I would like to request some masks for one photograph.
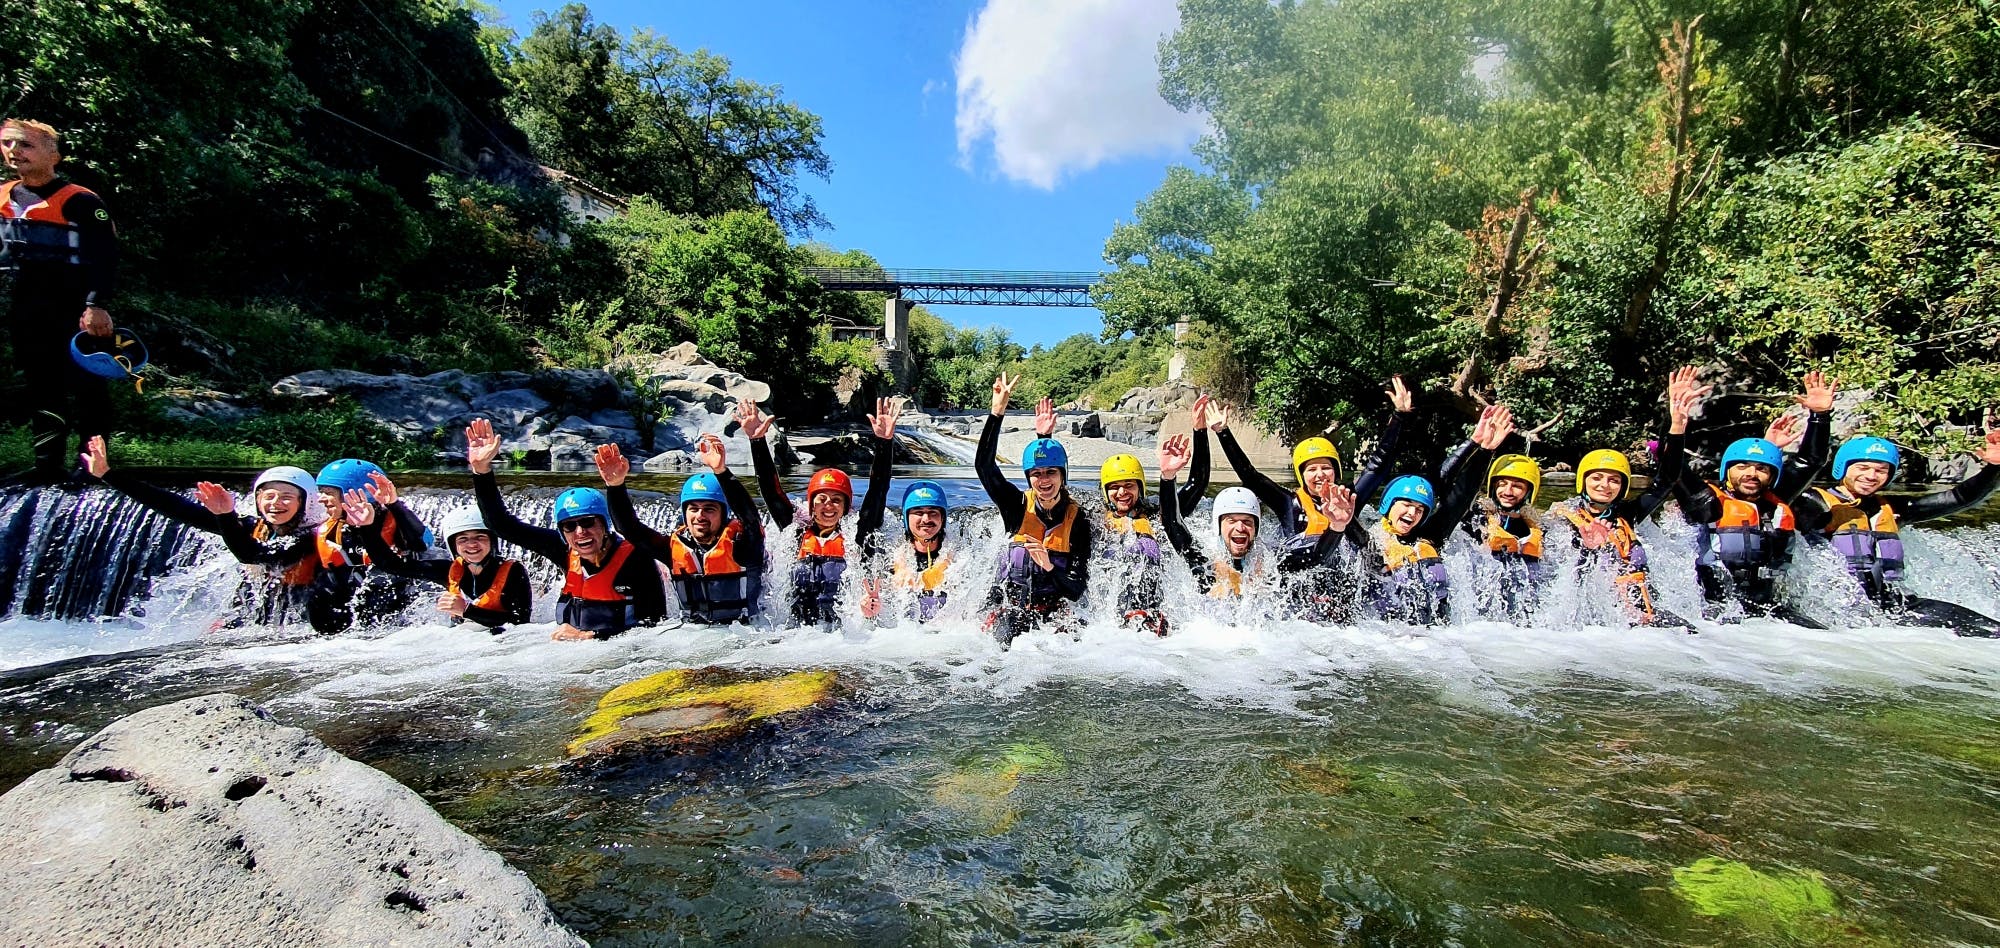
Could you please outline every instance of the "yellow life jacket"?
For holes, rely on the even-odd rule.
[[[1052,527],[1043,523],[1034,504],[1030,499],[1021,525],[1011,540],[1015,543],[1031,540],[1039,540],[1045,549],[1052,554],[1068,554],[1071,550],[1071,533],[1078,515],[1078,506],[1072,501],[1066,504],[1066,511],[1063,519]]]
[[[1307,521],[1300,535],[1317,536],[1325,532],[1330,526],[1330,522],[1320,511],[1319,502],[1302,487],[1296,489],[1295,493],[1299,506]]]
[[[1496,556],[1516,556],[1534,560],[1542,559],[1543,552],[1543,531],[1539,523],[1524,510],[1520,513],[1512,515],[1511,519],[1524,521],[1530,525],[1525,536],[1517,536],[1506,529],[1503,525],[1510,517],[1504,516],[1497,510],[1488,510],[1487,515],[1486,540],[1489,551]]]

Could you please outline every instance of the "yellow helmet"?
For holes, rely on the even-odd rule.
[[[1107,489],[1113,483],[1132,480],[1141,482],[1142,490],[1145,478],[1144,470],[1139,459],[1132,454],[1120,454],[1111,457],[1104,462],[1101,469],[1100,486]]]
[[[1300,485],[1304,484],[1302,468],[1309,461],[1322,458],[1330,460],[1334,464],[1336,480],[1341,476],[1342,460],[1337,449],[1330,440],[1323,437],[1312,437],[1302,441],[1294,447],[1292,454],[1292,463],[1295,475]]]
[[[1581,494],[1585,478],[1592,472],[1601,471],[1611,471],[1620,474],[1624,478],[1619,500],[1624,499],[1631,491],[1633,478],[1630,462],[1623,453],[1609,449],[1598,449],[1586,454],[1579,463],[1576,473],[1576,489]]]
[[[1541,469],[1538,462],[1525,455],[1517,454],[1508,454],[1497,457],[1489,467],[1487,474],[1487,486],[1490,494],[1493,479],[1507,477],[1525,481],[1529,486],[1530,492],[1525,506],[1535,506],[1541,479]]]

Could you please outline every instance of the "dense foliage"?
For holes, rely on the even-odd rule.
[[[1180,30],[1162,45],[1162,88],[1173,103],[1209,114],[1214,130],[1196,149],[1204,169],[1176,168],[1105,245],[1113,271],[1099,295],[1113,331],[1156,332],[1187,315],[1211,344],[1202,368],[1219,387],[1254,399],[1264,417],[1292,434],[1378,417],[1384,377],[1406,372],[1461,412],[1504,399],[1564,449],[1630,443],[1654,425],[1660,380],[1672,365],[1694,360],[1724,380],[1726,417],[1775,406],[1803,371],[1822,366],[1871,396],[1862,408],[1880,430],[1925,447],[1955,441],[2000,394],[1995,161],[2000,139],[2000,18],[1985,0],[1674,0],[1661,4],[1607,4],[1590,0],[1182,0]]]
[[[764,86],[732,75],[728,61],[705,51],[682,52],[650,32],[622,35],[567,5],[520,38],[483,22],[480,10],[449,0],[172,0],[146,4],[29,0],[26,10],[0,19],[0,43],[24,54],[0,61],[0,113],[38,118],[65,131],[66,172],[107,197],[124,239],[123,291],[113,313],[152,340],[156,364],[173,375],[148,389],[261,395],[277,377],[315,367],[416,371],[604,364],[617,354],[694,339],[709,357],[756,377],[799,379],[779,392],[807,415],[853,353],[828,341],[821,324],[845,302],[802,276],[815,253],[788,240],[826,223],[799,187],[801,176],[828,174],[818,118]],[[599,225],[570,216],[558,183],[573,178],[631,202],[626,214]],[[130,406],[125,427],[169,425]]]

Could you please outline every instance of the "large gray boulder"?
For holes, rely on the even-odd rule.
[[[7,866],[7,884],[0,887],[0,942],[11,944],[214,945],[582,945],[555,919],[543,896],[524,875],[436,814],[420,797],[381,772],[337,754],[302,730],[277,725],[260,709],[238,696],[217,693],[142,711],[114,723],[77,747],[56,766],[32,775],[0,799],[0,865]]]

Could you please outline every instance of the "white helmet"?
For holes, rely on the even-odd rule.
[[[1224,516],[1232,514],[1246,514],[1256,519],[1261,519],[1261,505],[1254,492],[1244,487],[1237,486],[1227,488],[1220,492],[1212,503],[1212,522],[1217,534],[1221,535],[1221,523]]]
[[[300,491],[302,500],[318,497],[317,482],[312,474],[300,468],[291,466],[280,466],[268,469],[259,475],[253,485],[253,493],[270,483],[280,483],[292,486]]]
[[[491,532],[477,506],[456,509],[444,517],[440,523],[439,530],[449,550],[457,535],[468,531]]]

